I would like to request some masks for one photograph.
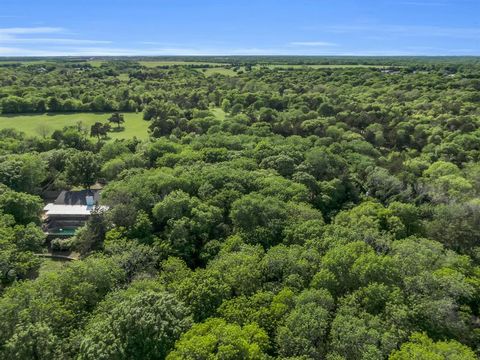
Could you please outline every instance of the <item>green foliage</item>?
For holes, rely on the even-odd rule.
[[[39,346],[44,343],[51,344],[55,337],[66,338],[70,332],[79,327],[81,319],[92,310],[103,297],[123,280],[124,274],[114,260],[92,258],[72,264],[65,271],[58,273],[49,272],[42,274],[36,281],[29,281],[19,282],[7,289],[0,300],[0,322],[5,325],[2,329],[0,340],[2,344],[6,343],[10,344],[8,349],[9,353],[32,353]],[[31,338],[28,343],[20,341],[30,334],[34,334],[39,338]],[[48,347],[42,350],[47,354],[53,351]],[[56,343],[55,348],[59,347],[62,343]]]
[[[0,285],[0,290],[17,280],[33,277],[35,273],[40,267],[40,260],[34,256],[32,251],[41,251],[45,236],[42,231],[32,224],[26,226],[20,225],[15,225],[15,219],[10,215],[6,215],[0,212],[0,272],[1,276]]]
[[[307,290],[298,296],[295,307],[285,319],[284,324],[278,328],[276,340],[278,351],[281,356],[287,357],[300,356],[305,355],[312,358],[321,358],[327,353],[326,348],[326,337],[328,329],[330,317],[329,312],[333,306],[333,299],[327,291],[311,290]]]
[[[43,323],[38,323],[34,325],[32,323],[25,326],[20,326],[10,340],[5,345],[3,353],[6,358],[21,359],[52,359],[56,354],[56,346],[59,339],[52,332],[51,328],[47,325]]]
[[[12,155],[1,158],[0,163],[0,183],[4,184],[16,191],[35,193],[37,192],[41,184],[47,178],[46,166],[45,162],[36,154],[24,154],[20,155]]]
[[[212,318],[204,323],[194,325],[191,330],[185,333],[175,345],[175,350],[170,353],[167,358],[168,360],[183,359],[189,359],[193,358],[202,360],[213,359],[267,359],[265,352],[268,348],[268,336],[255,324],[249,324],[242,327],[234,324],[228,324],[224,320]]]
[[[217,234],[219,235],[217,228],[222,220],[221,211],[219,208],[203,203],[198,199],[190,196],[182,191],[176,191],[168,195],[153,208],[153,215],[159,226],[163,227],[165,239],[171,248],[176,254],[188,259],[192,259],[199,252],[199,247],[206,243]]]
[[[107,224],[104,213],[101,209],[93,209],[89,218],[84,227],[78,230],[75,236],[75,241],[74,239],[75,246],[78,251],[83,254],[87,253],[91,251],[98,250],[103,248],[103,244],[106,236],[107,228]]]
[[[82,187],[88,188],[96,182],[100,169],[97,156],[91,152],[77,152],[72,155],[67,161],[65,167],[65,175],[69,182],[73,185],[84,186]]]
[[[12,215],[17,223],[19,224],[38,223],[40,214],[43,208],[42,200],[38,196],[30,195],[25,193],[13,191],[6,187],[0,185],[0,209],[3,213]]]
[[[164,359],[180,335],[190,327],[191,321],[186,308],[172,296],[163,292],[156,292],[146,289],[132,293],[118,294],[113,293],[105,303],[99,305],[100,309],[90,320],[86,327],[80,347],[79,359],[130,359],[134,358],[151,359]]]
[[[115,112],[106,120],[117,125],[117,129],[120,128],[121,124],[122,124],[125,122],[124,115],[117,112]]]
[[[41,65],[35,62],[0,67],[0,111],[7,114],[28,111],[38,113],[0,118],[0,351],[0,358],[81,359],[325,359],[329,360],[438,359],[472,359],[479,355],[480,279],[480,178],[479,65],[477,59],[353,58],[285,58],[221,57],[199,63],[189,59],[160,61],[56,59]],[[45,243],[45,235],[39,226],[42,203],[35,195],[72,186],[89,187],[103,185],[99,204],[109,206],[106,212],[96,211],[73,238]],[[53,250],[81,258],[62,267],[42,266],[36,254]],[[106,133],[107,113],[113,127]]]
[[[280,240],[282,231],[286,220],[287,214],[284,203],[276,198],[272,197],[266,197],[256,194],[250,194],[238,200],[232,204],[231,216],[233,224],[239,231],[245,233],[245,237],[249,242],[262,244],[266,246],[272,245]]]
[[[471,349],[455,341],[446,341],[434,342],[424,334],[416,333],[411,336],[411,337],[409,342],[403,344],[399,350],[394,352],[389,356],[389,360],[407,360],[415,358],[421,360],[473,360],[477,358]]]

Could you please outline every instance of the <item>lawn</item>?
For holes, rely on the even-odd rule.
[[[266,67],[273,69],[277,68],[278,69],[326,69],[359,68],[383,68],[386,66],[380,65],[365,65],[361,64],[343,65],[334,64],[330,65],[310,64],[305,65],[295,64],[289,65],[291,64],[267,64]],[[258,64],[256,68],[259,68]]]
[[[40,136],[40,128],[45,127],[50,135],[54,130],[61,130],[66,126],[76,125],[79,121],[89,128],[96,122],[106,122],[110,114],[108,113],[75,113],[73,114],[38,114],[6,115],[0,116],[0,129],[11,128],[24,132],[27,136]],[[143,140],[148,138],[148,121],[143,120],[143,113],[124,113],[125,121],[123,126],[126,130],[118,132],[110,132],[108,136],[112,139],[127,139],[135,137]]]
[[[210,110],[214,116],[218,119],[224,121],[226,117],[226,113],[220,108],[213,108]]]
[[[52,272],[57,273],[67,268],[69,263],[69,261],[57,259],[46,258],[42,258],[42,262],[39,270],[39,274],[44,274]]]
[[[76,125],[79,121],[88,128],[96,122],[106,122],[111,113],[69,113],[67,114],[32,114],[10,115],[0,115],[0,129],[12,128],[19,131],[23,132],[28,136],[40,136],[46,128],[49,136],[56,130],[61,130],[66,126]],[[119,132],[113,131],[109,133],[109,138],[113,140],[116,139],[129,139],[135,136],[140,140],[144,140],[148,139],[148,127],[150,122],[143,120],[143,113],[124,113],[125,123],[123,124],[124,130]],[[225,112],[219,108],[212,108],[211,110],[214,115],[221,120],[225,120]],[[116,124],[111,126],[115,130]]]
[[[200,69],[198,70],[203,71],[206,76],[210,76],[216,74],[220,74],[228,76],[235,76],[236,74],[236,72],[234,70],[221,67],[216,67],[214,68],[206,68]]]
[[[159,66],[186,66],[190,65],[201,66],[219,66],[226,65],[223,63],[202,62],[194,61],[181,61],[167,60],[163,61],[153,60],[142,60],[137,62],[143,66],[151,68]],[[89,60],[88,63],[94,67],[99,67],[108,61],[102,60]]]
[[[122,81],[129,81],[130,79],[129,75],[126,73],[122,73],[118,75],[117,78]]]
[[[147,67],[166,66],[186,66],[190,65],[201,66],[219,66],[223,65],[225,64],[221,63],[201,62],[191,61],[139,61],[139,63],[143,66]]]
[[[55,64],[55,62],[54,61],[44,60],[29,60],[24,59],[20,60],[0,60],[0,65],[8,65],[15,64],[30,65],[34,64],[38,65],[43,64]]]

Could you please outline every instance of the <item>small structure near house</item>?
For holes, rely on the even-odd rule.
[[[83,190],[81,191],[62,191],[54,202],[47,204],[44,208],[44,230],[49,237],[68,237],[73,236],[78,228],[83,226],[90,216],[93,210],[105,211],[109,208],[105,206],[98,206],[100,190]]]

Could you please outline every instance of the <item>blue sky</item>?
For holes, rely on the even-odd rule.
[[[159,55],[480,55],[480,0],[298,0],[197,0],[0,0],[0,56],[30,56]]]

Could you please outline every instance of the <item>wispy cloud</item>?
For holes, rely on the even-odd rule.
[[[16,44],[25,43],[36,43],[58,45],[83,45],[106,44],[111,44],[111,41],[103,40],[78,39],[70,38],[20,38],[16,37],[12,38],[2,38],[0,34],[0,43],[12,43]]]
[[[320,40],[310,41],[295,41],[274,46],[234,45],[230,46],[226,43],[211,43],[207,44],[189,43],[177,43],[153,41],[140,41],[128,43],[120,46],[109,40],[99,40],[76,38],[82,36],[60,27],[22,27],[0,28],[0,56],[142,56],[181,55],[185,56],[230,55],[309,55],[313,56],[342,55],[368,56],[407,55],[464,55],[480,53],[474,45],[464,44],[453,50],[433,48],[395,47],[395,41],[385,49],[377,49],[370,47],[359,50],[352,46],[344,46],[340,34],[345,34],[350,37],[359,36],[363,39],[381,40],[404,37],[418,37],[422,36],[426,39],[433,37],[444,37],[476,39],[480,38],[480,28],[460,28],[424,26],[380,25],[368,24],[325,26],[312,29],[316,31],[321,30],[323,35],[317,38],[333,38],[327,34],[335,33],[339,42],[332,42]],[[416,43],[408,41],[412,45]]]
[[[153,41],[141,41],[140,44],[145,45],[161,45],[164,43]]]
[[[53,37],[56,35],[64,35],[67,33],[65,29],[60,27],[11,27],[9,28],[0,28],[0,45],[19,44],[42,44],[58,46],[65,45],[91,45],[110,44],[112,41],[102,40],[83,39],[60,37]],[[40,35],[51,35],[48,37],[43,37]]]
[[[426,37],[437,37],[460,38],[471,39],[480,37],[480,28],[474,27],[465,28],[459,27],[426,26],[404,25],[379,25],[370,24],[366,25],[339,25],[322,27],[322,29],[327,32],[339,34],[362,33],[369,33],[373,32],[378,33],[387,33],[391,35],[394,34],[405,36]]]
[[[293,42],[289,43],[289,45],[294,46],[316,47],[327,47],[338,46],[337,44],[329,42],[321,41],[299,41],[297,42]]]
[[[0,47],[0,56],[8,57],[35,56],[53,56],[51,57],[58,56],[130,56],[139,55],[135,49],[114,48],[106,47],[89,47],[67,48],[61,48],[41,49],[29,48],[7,47]]]
[[[0,56],[8,56],[12,57],[21,56],[175,56],[210,56],[233,55],[300,55],[304,54],[309,55],[335,55],[334,52],[325,50],[319,51],[314,48],[309,51],[305,50],[295,50],[289,47],[275,48],[250,47],[240,48],[212,48],[168,47],[129,48],[106,47],[66,46],[42,49],[19,47],[0,47]]]
[[[182,47],[176,48],[170,47],[128,48],[110,47],[74,46],[70,47],[66,46],[43,49],[16,47],[0,47],[0,56],[9,57],[34,56],[144,56],[224,56],[247,55],[253,56],[258,55],[276,55],[280,56],[297,55],[324,56],[397,56],[438,55],[473,55],[478,54],[478,50],[465,48],[461,49],[417,48],[412,47],[394,49],[372,50],[355,50],[324,49],[308,48],[296,49],[291,47],[273,48],[252,47],[238,48],[194,48]]]
[[[19,34],[36,34],[55,33],[59,33],[64,31],[64,29],[59,27],[11,27],[9,28],[0,28],[0,34],[18,35]]]

